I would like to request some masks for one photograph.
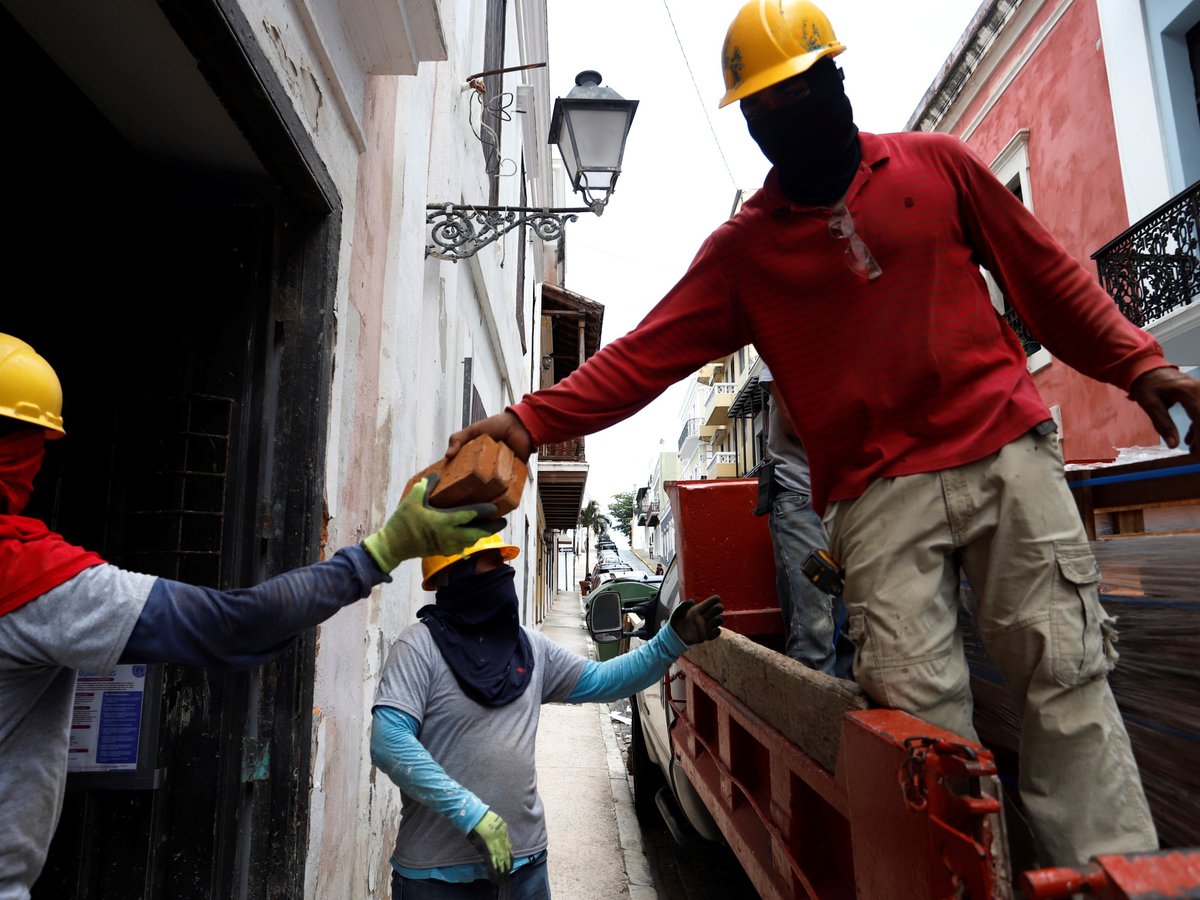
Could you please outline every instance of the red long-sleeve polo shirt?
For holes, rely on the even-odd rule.
[[[985,457],[1050,416],[1029,375],[1021,344],[993,308],[979,265],[988,268],[1036,339],[1075,370],[1126,389],[1139,374],[1167,364],[1155,339],[1126,320],[1098,283],[956,137],[922,133],[861,135],[862,162],[845,200],[859,234],[883,269],[880,277],[869,281],[846,264],[847,241],[829,233],[830,209],[794,206],[779,193],[774,172],[741,211],[709,236],[685,275],[634,330],[609,344],[562,382],[526,396],[512,408],[538,445],[599,431],[633,414],[668,387],[706,363],[752,342],[771,369],[809,455],[814,507],[860,495],[872,479],[941,470]]]

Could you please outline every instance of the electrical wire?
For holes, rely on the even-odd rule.
[[[700,104],[714,141],[717,150],[723,163],[732,186],[736,190],[738,185],[735,179],[712,121],[698,84],[689,62],[669,7],[668,0],[662,0],[665,10],[686,68],[691,79],[697,99]]]

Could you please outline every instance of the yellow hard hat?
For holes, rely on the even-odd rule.
[[[507,543],[497,534],[485,536],[459,554],[448,556],[431,556],[422,558],[423,587],[426,591],[435,589],[432,579],[440,572],[454,563],[483,551],[492,550],[500,550],[503,560],[508,561],[517,557],[521,551],[517,546]]]
[[[49,431],[48,438],[57,439],[65,434],[61,415],[62,393],[60,382],[52,367],[27,342],[0,332],[0,415],[43,427]]]
[[[722,107],[804,72],[821,58],[839,55],[846,48],[838,40],[826,15],[814,4],[805,0],[752,0],[742,7],[728,29],[722,51],[722,63],[726,92],[718,106]]]

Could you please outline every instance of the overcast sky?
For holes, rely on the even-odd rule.
[[[683,274],[703,239],[729,215],[737,188],[759,188],[769,166],[748,135],[736,104],[719,110],[716,105],[724,91],[719,55],[727,27],[742,0],[607,0],[601,3],[549,0],[550,87],[556,97],[568,93],[579,70],[596,69],[622,97],[639,100],[618,185],[602,217],[584,216],[567,227],[566,288],[604,304],[603,344],[631,330]],[[871,132],[901,131],[979,7],[977,0],[826,0],[821,4],[846,51],[838,57],[859,128]],[[612,494],[646,484],[660,450],[676,450],[685,387],[677,384],[633,418],[587,438],[588,496],[606,507]]]

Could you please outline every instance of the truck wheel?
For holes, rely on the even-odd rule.
[[[635,813],[640,823],[648,824],[660,821],[661,817],[655,802],[655,795],[666,782],[661,770],[648,756],[641,724],[636,697],[631,699],[631,736],[630,753]]]

